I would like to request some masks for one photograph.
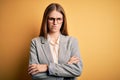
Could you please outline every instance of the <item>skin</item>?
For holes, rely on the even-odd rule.
[[[62,25],[62,21],[61,23],[58,23],[56,19],[59,18],[63,18],[63,15],[59,12],[55,10],[53,11],[49,14],[50,19],[51,18],[55,18],[55,19],[52,23],[49,19],[48,21],[48,25],[49,31],[48,35],[49,34],[53,42],[54,41],[55,42],[58,38],[60,34],[60,29]],[[33,75],[38,73],[41,72],[46,72],[48,69],[48,65],[46,64],[32,64],[30,65],[29,65],[28,69],[28,73]],[[67,64],[70,64],[77,63],[81,60],[77,57],[75,56],[72,56],[68,62]]]
[[[58,39],[58,36],[60,35],[60,29],[62,25],[62,22],[60,23],[57,22],[57,20],[54,21],[52,22],[48,20],[48,28],[49,28],[49,33],[48,34],[49,34],[52,40],[53,41],[55,42]],[[53,11],[49,15],[50,18],[55,18],[56,19],[56,18],[63,18],[63,15],[59,12],[55,10]],[[62,21],[63,21],[63,20]]]

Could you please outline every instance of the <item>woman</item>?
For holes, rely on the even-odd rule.
[[[68,36],[67,28],[67,24],[66,17],[64,10],[60,5],[56,3],[51,3],[46,9],[44,13],[44,14],[43,18],[40,32],[40,36],[33,39],[32,38],[30,52],[30,57],[29,64],[28,73],[32,75],[32,79],[35,80],[76,80],[76,77],[80,75],[82,71],[82,64],[80,56],[78,44],[76,39],[72,37]]]

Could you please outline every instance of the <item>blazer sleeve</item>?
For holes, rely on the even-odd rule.
[[[31,42],[30,47],[30,51],[29,64],[38,64],[37,53],[36,48],[36,44],[34,38]]]
[[[83,67],[82,63],[82,59],[81,59],[79,50],[78,43],[77,39],[73,38],[69,41],[73,41],[71,43],[71,57],[74,56],[76,56],[80,58],[80,62],[71,64],[60,64],[50,63],[48,67],[49,76],[50,75],[56,76],[69,77],[76,77],[81,75],[82,69],[82,65]]]
[[[38,55],[36,47],[36,40],[34,39],[32,39],[30,47],[30,51],[29,64],[39,64],[38,57]],[[33,80],[36,79],[46,78],[47,76],[47,72],[42,72],[44,73],[40,73],[32,75],[31,75]]]

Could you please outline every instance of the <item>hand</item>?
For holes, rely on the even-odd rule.
[[[75,56],[72,56],[68,62],[68,64],[78,63],[80,60],[80,58]]]
[[[36,74],[40,72],[46,72],[47,70],[47,64],[31,64],[30,66],[29,64],[28,73],[29,74],[33,74],[31,75]]]

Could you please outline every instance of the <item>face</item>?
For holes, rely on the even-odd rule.
[[[59,33],[60,31],[61,25],[62,27],[63,19],[63,15],[59,12],[55,10],[53,11],[49,14],[48,21],[49,34],[50,33]]]

